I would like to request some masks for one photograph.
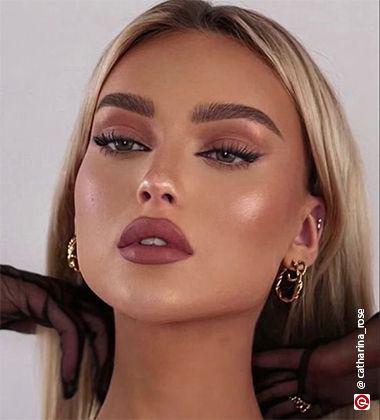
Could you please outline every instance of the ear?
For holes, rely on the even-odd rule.
[[[323,198],[310,195],[304,207],[297,235],[292,242],[284,258],[283,264],[288,268],[292,267],[292,260],[298,261],[300,260],[304,262],[307,266],[311,266],[317,258],[319,251],[319,242],[324,226],[326,215],[326,210]],[[322,221],[320,229],[317,228],[318,219],[322,219]]]

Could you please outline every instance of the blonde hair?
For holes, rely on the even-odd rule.
[[[47,244],[47,275],[72,283],[80,284],[84,281],[80,274],[71,270],[66,262],[67,245],[74,232],[74,187],[77,173],[87,148],[98,95],[106,78],[119,58],[140,42],[164,33],[191,31],[223,34],[236,40],[248,47],[271,67],[293,99],[302,125],[309,169],[308,187],[311,194],[324,198],[326,215],[319,256],[305,276],[303,294],[292,304],[284,329],[266,347],[285,346],[303,347],[344,335],[356,328],[358,307],[364,309],[367,320],[374,311],[371,280],[372,255],[365,183],[360,155],[341,105],[331,86],[299,41],[279,24],[257,12],[230,5],[214,5],[204,0],[169,0],[156,5],[133,20],[107,45],[90,78],[79,114],[71,136],[53,201]],[[101,407],[91,389],[91,357],[87,340],[85,345],[77,392],[70,400],[63,400],[60,376],[61,353],[58,335],[55,330],[39,326],[36,336],[41,346],[42,366],[42,414],[44,419],[93,419]],[[269,296],[255,332],[255,346],[265,350],[265,330],[270,332],[276,328],[276,307]],[[329,414],[326,418],[353,418],[355,412],[351,405]],[[360,413],[361,417],[375,413],[373,406],[370,411]]]

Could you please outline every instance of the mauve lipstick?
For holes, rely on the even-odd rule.
[[[175,224],[168,219],[163,218],[141,217],[136,219],[125,228],[122,233],[119,240],[118,247],[123,258],[135,263],[150,264],[158,264],[175,262],[190,257],[194,252],[182,230]],[[139,240],[151,237],[157,237],[162,239],[168,244],[163,246],[139,244]]]

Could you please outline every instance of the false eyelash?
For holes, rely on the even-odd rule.
[[[145,148],[145,146],[136,140],[132,137],[128,136],[124,136],[116,135],[113,130],[111,133],[101,133],[101,135],[93,137],[93,141],[100,147],[100,151],[107,155],[107,154],[116,155],[126,154],[126,152],[112,150],[108,145],[109,143],[122,142],[129,141],[127,142],[135,143]],[[149,149],[144,150],[131,150],[127,151],[127,152],[142,151],[148,151]]]
[[[215,152],[220,152],[225,153],[232,154],[240,158],[245,162],[235,163],[228,163],[220,161],[216,159],[206,158],[209,159],[211,164],[221,165],[230,169],[240,168],[243,167],[247,167],[256,160],[262,156],[262,154],[255,152],[250,151],[246,146],[237,145],[228,145],[224,144],[219,147],[214,147],[214,148],[204,152],[198,153],[196,154],[203,155],[208,155]]]
[[[228,145],[224,144],[219,147],[215,147],[204,152],[195,153],[198,155],[205,156],[208,162],[212,165],[221,166],[228,169],[234,169],[243,167],[247,167],[263,155],[260,153],[250,151],[246,146],[236,145]],[[150,150],[144,145],[137,141],[133,137],[116,135],[113,130],[111,133],[103,133],[99,136],[94,136],[93,141],[99,146],[101,151],[105,154],[118,155],[127,154],[131,152],[140,151],[146,152]],[[126,152],[116,151],[107,146],[108,144],[118,142],[116,141],[123,142],[128,141],[139,145],[147,149],[145,150],[130,150]],[[236,163],[238,164],[224,162],[208,157],[207,156],[215,152],[219,152],[232,154],[239,158],[243,159],[244,162]]]

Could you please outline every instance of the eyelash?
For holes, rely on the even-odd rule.
[[[195,154],[203,156],[218,152],[232,154],[244,161],[237,164],[226,163],[205,156],[211,163],[229,169],[242,168],[248,168],[248,166],[263,155],[260,153],[250,151],[246,146],[234,145],[233,144],[227,145],[224,144],[220,147],[211,149],[207,151],[197,153]],[[107,144],[118,142],[122,143],[126,142],[133,147],[133,143],[137,144],[145,148],[147,147],[130,137],[115,135],[113,131],[110,133],[103,133],[99,136],[94,136],[93,141],[100,147],[100,151],[106,155],[119,155],[125,153],[137,151],[141,151],[145,152],[150,150],[149,149],[143,150],[130,150],[126,152],[121,152],[111,149]]]

